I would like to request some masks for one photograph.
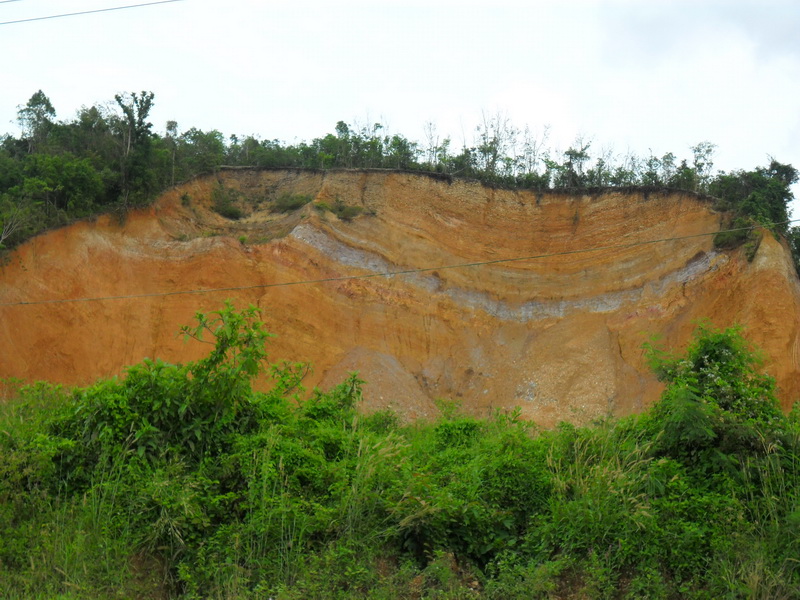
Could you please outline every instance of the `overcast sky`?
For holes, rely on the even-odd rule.
[[[193,127],[291,142],[312,139],[333,131],[337,120],[362,124],[380,122],[390,131],[424,143],[426,122],[436,123],[439,134],[452,136],[454,148],[470,142],[482,114],[508,116],[516,126],[538,132],[550,126],[550,146],[564,151],[578,135],[593,141],[592,149],[690,156],[690,146],[705,140],[718,145],[714,166],[725,171],[767,164],[769,155],[800,168],[800,0],[704,0],[488,1],[451,0],[354,1],[184,0],[176,2],[79,16],[0,25],[0,54],[4,57],[0,93],[0,131],[17,134],[16,111],[40,88],[50,97],[61,119],[71,119],[80,106],[108,102],[117,92],[149,90],[156,94],[151,120],[161,133],[167,120],[177,120],[181,131]],[[0,3],[0,22],[135,4],[151,0],[8,0]]]

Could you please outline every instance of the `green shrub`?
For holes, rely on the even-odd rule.
[[[228,219],[233,220],[238,220],[244,217],[244,212],[239,208],[233,205],[229,204],[224,204],[220,205],[215,205],[214,208],[215,212]]]
[[[543,433],[521,420],[518,411],[481,420],[460,414],[456,403],[439,403],[443,416],[433,422],[401,425],[394,413],[358,414],[362,383],[355,374],[330,391],[302,391],[307,364],[265,364],[267,335],[254,309],[238,312],[228,305],[216,313],[197,315],[197,325],[182,329],[189,337],[214,336],[207,357],[181,366],[150,359],[129,368],[124,380],[110,380],[68,393],[54,386],[7,387],[19,397],[0,406],[0,596],[47,597],[371,598],[520,598],[577,597],[608,598],[790,597],[800,584],[800,408],[787,417],[776,408],[773,380],[759,373],[757,357],[736,329],[718,331],[705,324],[681,357],[650,348],[654,370],[668,384],[661,400],[645,414],[620,420],[606,419],[589,427],[565,425]],[[255,392],[250,383],[260,375],[271,377],[272,388]],[[158,576],[143,580],[135,565],[144,565]]]
[[[283,194],[274,200],[271,207],[271,212],[276,212],[285,213],[292,212],[308,204],[312,199],[311,195],[293,194]]]
[[[462,417],[456,419],[445,421],[436,426],[434,430],[437,448],[441,450],[449,448],[468,447],[477,439],[481,429],[481,424],[474,419],[466,417]]]
[[[654,407],[653,416],[660,426],[668,426],[672,422],[678,422],[673,436],[668,435],[660,443],[666,446],[681,447],[687,440],[694,447],[717,438],[722,442],[729,439],[725,436],[739,425],[758,430],[760,434],[775,432],[775,424],[785,420],[775,395],[775,380],[758,372],[762,362],[759,353],[751,348],[742,336],[740,327],[718,330],[705,323],[698,327],[695,338],[683,357],[673,357],[649,345],[648,357],[660,380],[667,382],[668,386],[662,401]],[[703,433],[699,430],[712,426],[715,431]],[[749,441],[744,447],[750,449]]]
[[[754,239],[757,235],[753,228],[757,225],[750,218],[742,217],[737,217],[733,222],[729,230],[724,230],[717,233],[714,237],[714,244],[715,248],[724,249],[732,249],[740,246],[746,242]]]
[[[245,216],[244,211],[236,204],[240,199],[240,194],[234,190],[226,188],[220,183],[214,189],[212,193],[212,209],[225,218],[233,220],[239,220]]]
[[[756,255],[760,246],[763,236],[762,232],[751,232],[754,234],[750,236],[749,241],[744,244],[744,249],[745,256],[748,262],[752,262]]]
[[[344,221],[350,221],[364,212],[364,208],[360,206],[348,205],[341,200],[337,198],[332,206],[325,202],[319,202],[314,205],[315,209],[321,212],[329,211],[336,215],[340,219]]]
[[[360,206],[347,205],[337,199],[332,208],[332,212],[340,219],[346,221],[350,221],[361,214],[364,209]]]

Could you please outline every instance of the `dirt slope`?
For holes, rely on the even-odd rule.
[[[177,338],[178,326],[190,323],[195,312],[218,309],[225,297],[259,306],[272,333],[271,358],[310,361],[315,367],[306,384],[328,387],[356,369],[367,382],[364,401],[368,410],[391,406],[409,417],[433,416],[437,397],[458,400],[473,414],[520,405],[523,415],[547,426],[563,419],[581,423],[604,414],[637,411],[658,397],[661,387],[645,367],[641,346],[650,334],[661,334],[669,347],[682,348],[699,318],[710,318],[719,327],[741,322],[752,340],[765,350],[768,371],[777,377],[785,407],[800,395],[797,377],[800,292],[786,249],[767,234],[750,264],[739,250],[721,254],[708,236],[581,253],[574,250],[693,235],[718,229],[722,217],[694,195],[613,193],[579,196],[493,190],[477,184],[399,173],[356,172],[224,171],[218,176],[197,180],[166,193],[151,209],[131,214],[122,225],[108,216],[52,232],[23,245],[0,274],[0,376],[81,384],[123,372],[124,366],[152,356],[181,362],[202,356],[207,347]],[[220,292],[50,304],[6,305],[16,302],[255,286],[420,268],[432,270],[406,275]],[[218,185],[239,192],[246,218],[231,222],[210,210],[212,192]],[[313,202],[289,214],[270,214],[269,207],[284,194],[311,195]],[[335,206],[337,201],[365,211],[350,222],[313,205]],[[545,258],[450,269],[435,267],[546,254]]]

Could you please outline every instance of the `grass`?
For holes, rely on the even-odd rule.
[[[776,412],[771,381],[758,374],[755,361],[736,331],[703,330],[683,357],[652,356],[668,387],[661,402],[643,415],[541,431],[514,412],[476,420],[448,404],[436,421],[402,425],[393,413],[358,414],[361,383],[354,375],[328,392],[299,390],[305,365],[265,365],[262,344],[266,334],[251,312],[237,313],[228,307],[183,331],[189,335],[213,334],[217,346],[206,359],[181,366],[149,361],[131,368],[126,378],[72,391],[45,384],[6,384],[0,418],[0,596],[11,598],[445,598],[793,598],[800,583],[800,408],[789,415]],[[273,375],[274,389],[261,394],[250,389],[249,380],[264,369]],[[698,430],[694,421],[709,423],[710,431]],[[696,396],[685,396],[686,380]]]
[[[312,199],[312,197],[308,195],[296,194],[282,194],[273,201],[271,208],[272,212],[286,213],[295,211],[309,203]]]
[[[315,203],[314,208],[323,213],[326,212],[330,212],[334,214],[340,219],[344,221],[351,221],[356,217],[360,215],[364,212],[364,208],[360,206],[346,204],[341,200],[337,198],[335,202],[331,205],[325,202],[321,202]]]
[[[226,188],[221,183],[216,186],[212,192],[212,209],[225,218],[232,220],[238,220],[244,217],[245,213],[239,205],[241,194],[235,190]]]

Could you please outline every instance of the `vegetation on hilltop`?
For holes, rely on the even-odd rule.
[[[11,247],[43,230],[80,218],[148,203],[167,187],[201,174],[210,173],[221,166],[286,167],[322,169],[339,168],[376,168],[420,171],[474,179],[490,185],[539,190],[580,190],[637,186],[678,189],[710,194],[720,199],[720,207],[732,211],[735,228],[775,222],[774,231],[789,235],[791,248],[800,250],[800,230],[788,231],[786,205],[792,198],[790,187],[798,178],[795,168],[775,161],[751,171],[713,172],[713,144],[704,141],[691,148],[692,156],[680,159],[671,152],[660,157],[616,156],[609,152],[592,155],[590,142],[579,139],[563,153],[547,149],[547,130],[540,137],[516,127],[500,115],[486,118],[475,128],[473,140],[456,149],[449,138],[440,139],[433,124],[427,124],[425,144],[386,131],[380,123],[357,127],[338,121],[334,132],[308,142],[288,144],[251,135],[226,137],[217,130],[205,131],[192,127],[180,133],[177,122],[169,120],[163,133],[156,132],[148,119],[155,100],[152,92],[117,94],[113,103],[82,107],[72,120],[56,120],[56,109],[40,89],[17,111],[21,135],[0,137],[0,247]],[[721,247],[746,242],[746,232],[719,238]]]
[[[264,344],[268,336],[254,309],[237,312],[229,305],[183,330],[186,335],[215,342],[207,358],[180,366],[149,359],[128,369],[127,376],[71,391],[41,383],[20,388],[0,409],[0,595],[5,598],[441,598],[793,598],[800,583],[800,411],[785,415],[778,408],[772,379],[760,373],[758,359],[736,328],[720,331],[704,324],[683,356],[671,356],[656,348],[648,350],[656,373],[667,383],[662,399],[645,414],[619,420],[609,418],[588,427],[561,426],[553,431],[539,431],[512,411],[483,420],[460,414],[456,405],[442,404],[442,416],[434,422],[402,425],[393,413],[358,414],[361,383],[354,374],[330,391],[301,392],[302,364],[267,365]],[[250,382],[262,372],[271,375],[274,387],[267,393],[254,392]]]

